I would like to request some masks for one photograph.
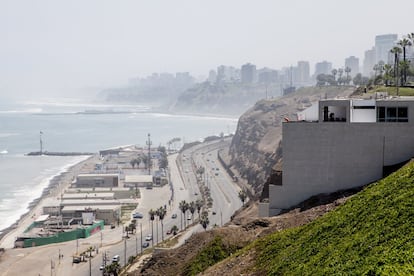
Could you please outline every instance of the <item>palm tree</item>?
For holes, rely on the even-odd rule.
[[[206,229],[209,223],[208,214],[205,210],[202,214],[200,221],[200,223],[203,227],[206,232]]]
[[[399,55],[402,52],[400,47],[396,46],[389,51],[394,54],[394,72],[395,84],[397,92],[397,97],[399,94],[398,88],[398,84],[399,66]]]
[[[392,66],[388,64],[385,64],[384,67],[384,76],[383,76],[385,83],[385,85],[389,85],[389,82],[392,78]]]
[[[331,72],[335,81],[336,81],[336,75],[338,71],[336,70],[338,69],[333,69]]]
[[[179,205],[179,209],[180,209],[182,213],[181,216],[181,229],[183,229],[182,223],[183,219],[183,214],[184,216],[184,228],[185,226],[185,212],[187,211],[188,207],[188,205],[186,201],[185,200],[181,200],[183,201],[180,201]]]
[[[165,208],[162,206],[158,208],[156,212],[158,217],[161,222],[162,234],[162,242],[163,240],[163,220],[167,212]]]
[[[175,235],[176,235],[179,229],[178,228],[175,224],[171,229],[171,230],[174,236]]]
[[[152,209],[149,210],[149,215],[151,222],[151,230],[152,240],[151,238],[152,245],[153,247],[153,241],[154,240],[153,236],[154,238],[153,233],[153,223],[155,218],[156,212]]]
[[[196,209],[196,205],[194,201],[191,201],[189,204],[189,208],[190,212],[192,215],[192,223],[193,221],[193,215]]]
[[[411,46],[412,44],[410,40],[406,38],[402,38],[397,44],[401,46],[403,51],[403,61],[406,62],[406,48],[407,46]],[[402,68],[403,78],[402,76],[403,83],[401,84],[405,85],[406,84],[407,76],[407,70],[406,68]]]
[[[345,71],[346,75],[346,81],[348,85],[350,81],[351,80],[349,75],[351,71],[351,68],[347,66],[344,71]]]
[[[247,194],[245,190],[240,190],[238,194],[239,197],[242,202],[242,203],[244,207],[244,203],[247,197]]]
[[[339,70],[338,68],[338,79],[337,81],[340,85],[343,81],[342,76],[344,71],[341,67]]]
[[[203,205],[203,204],[202,200],[198,199],[197,199],[195,203],[199,218],[200,220],[200,211]]]

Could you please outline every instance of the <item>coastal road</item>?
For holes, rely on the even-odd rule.
[[[239,188],[226,173],[217,158],[217,151],[221,148],[226,147],[226,141],[204,143],[186,150],[182,154],[169,157],[171,181],[172,185],[166,185],[160,188],[148,189],[140,189],[141,195],[139,205],[135,211],[143,214],[145,218],[138,220],[137,233],[127,239],[123,239],[124,234],[121,226],[114,229],[106,226],[101,234],[96,234],[86,239],[39,247],[7,250],[0,261],[0,276],[15,275],[103,275],[99,268],[103,261],[103,256],[105,252],[110,263],[113,255],[120,255],[120,262],[122,266],[129,257],[141,252],[141,226],[143,240],[151,231],[151,225],[147,211],[166,205],[167,209],[167,214],[164,220],[164,238],[168,237],[166,233],[174,224],[181,230],[183,222],[186,218],[182,218],[182,214],[178,207],[180,201],[184,200],[188,202],[202,198],[196,179],[195,169],[200,166],[206,167],[205,182],[210,188],[213,205],[209,212],[210,228],[215,225],[219,226],[229,221],[232,214],[242,206],[238,194]],[[82,252],[91,246],[98,248],[98,252],[94,251],[90,262],[84,262],[77,264],[72,263],[72,255],[77,252]],[[154,229],[153,242],[161,241],[162,237],[160,223],[154,222]],[[201,224],[197,224],[186,233],[184,237],[188,237],[194,232],[203,231]],[[172,214],[177,214],[177,218],[172,218]],[[59,258],[59,254],[63,255],[63,258]],[[184,242],[183,238],[179,244]]]

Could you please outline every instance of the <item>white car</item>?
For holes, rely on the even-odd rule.
[[[152,234],[148,234],[145,238],[146,241],[151,241],[152,239]]]

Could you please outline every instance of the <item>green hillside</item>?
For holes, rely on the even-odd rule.
[[[382,180],[367,187],[336,210],[305,226],[273,234],[257,241],[242,251],[253,250],[257,255],[254,271],[271,275],[414,275],[414,164],[412,162],[399,171]]]

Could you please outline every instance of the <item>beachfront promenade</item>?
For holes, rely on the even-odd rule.
[[[165,232],[174,225],[181,229],[181,212],[178,207],[180,200],[192,201],[199,197],[194,194],[199,193],[194,174],[187,171],[191,168],[186,162],[188,158],[178,160],[183,170],[180,172],[176,161],[178,155],[173,155],[168,158],[175,199],[168,205],[172,192],[169,185],[152,189],[140,189],[141,195],[136,211],[144,214],[144,218],[138,221],[136,234],[131,235],[125,242],[123,238],[123,226],[112,229],[108,226],[100,233],[95,234],[88,238],[63,243],[37,247],[18,249],[7,249],[0,260],[0,276],[7,275],[89,275],[89,262],[84,262],[77,264],[72,264],[72,256],[78,252],[83,252],[91,246],[98,248],[98,252],[94,251],[90,263],[91,275],[102,275],[98,268],[102,263],[102,255],[106,252],[110,262],[113,255],[121,255],[120,265],[124,265],[126,259],[141,252],[141,226],[143,240],[151,231],[150,222],[148,218],[148,210],[167,205],[167,214],[164,220],[164,238],[168,237]],[[210,176],[210,184],[213,192],[218,192],[213,195],[217,204],[220,200],[225,205],[212,205],[218,209],[225,208],[232,210],[238,209],[241,202],[236,198],[237,202],[229,202],[225,199],[234,198],[238,191],[235,185],[231,191],[232,195],[219,195],[225,191],[215,186],[223,185],[224,174],[221,168],[219,177]],[[1,246],[8,248],[13,246],[14,238],[26,228],[34,220],[29,215],[25,220],[21,221],[18,228],[7,235],[1,242]],[[189,156],[198,150],[197,156],[202,156],[201,151],[212,160],[217,148],[200,146],[194,149],[185,151],[183,155]],[[229,220],[229,214],[211,215],[210,221],[214,222],[209,227],[215,224],[219,225]],[[204,231],[200,225],[196,225],[183,233],[177,245],[181,244],[195,231]],[[156,225],[154,222],[154,244],[162,239],[160,224],[158,224],[158,236],[156,232]],[[40,213],[41,203],[32,212]],[[170,216],[175,213],[179,216],[174,219]],[[64,256],[59,258],[59,254]]]

